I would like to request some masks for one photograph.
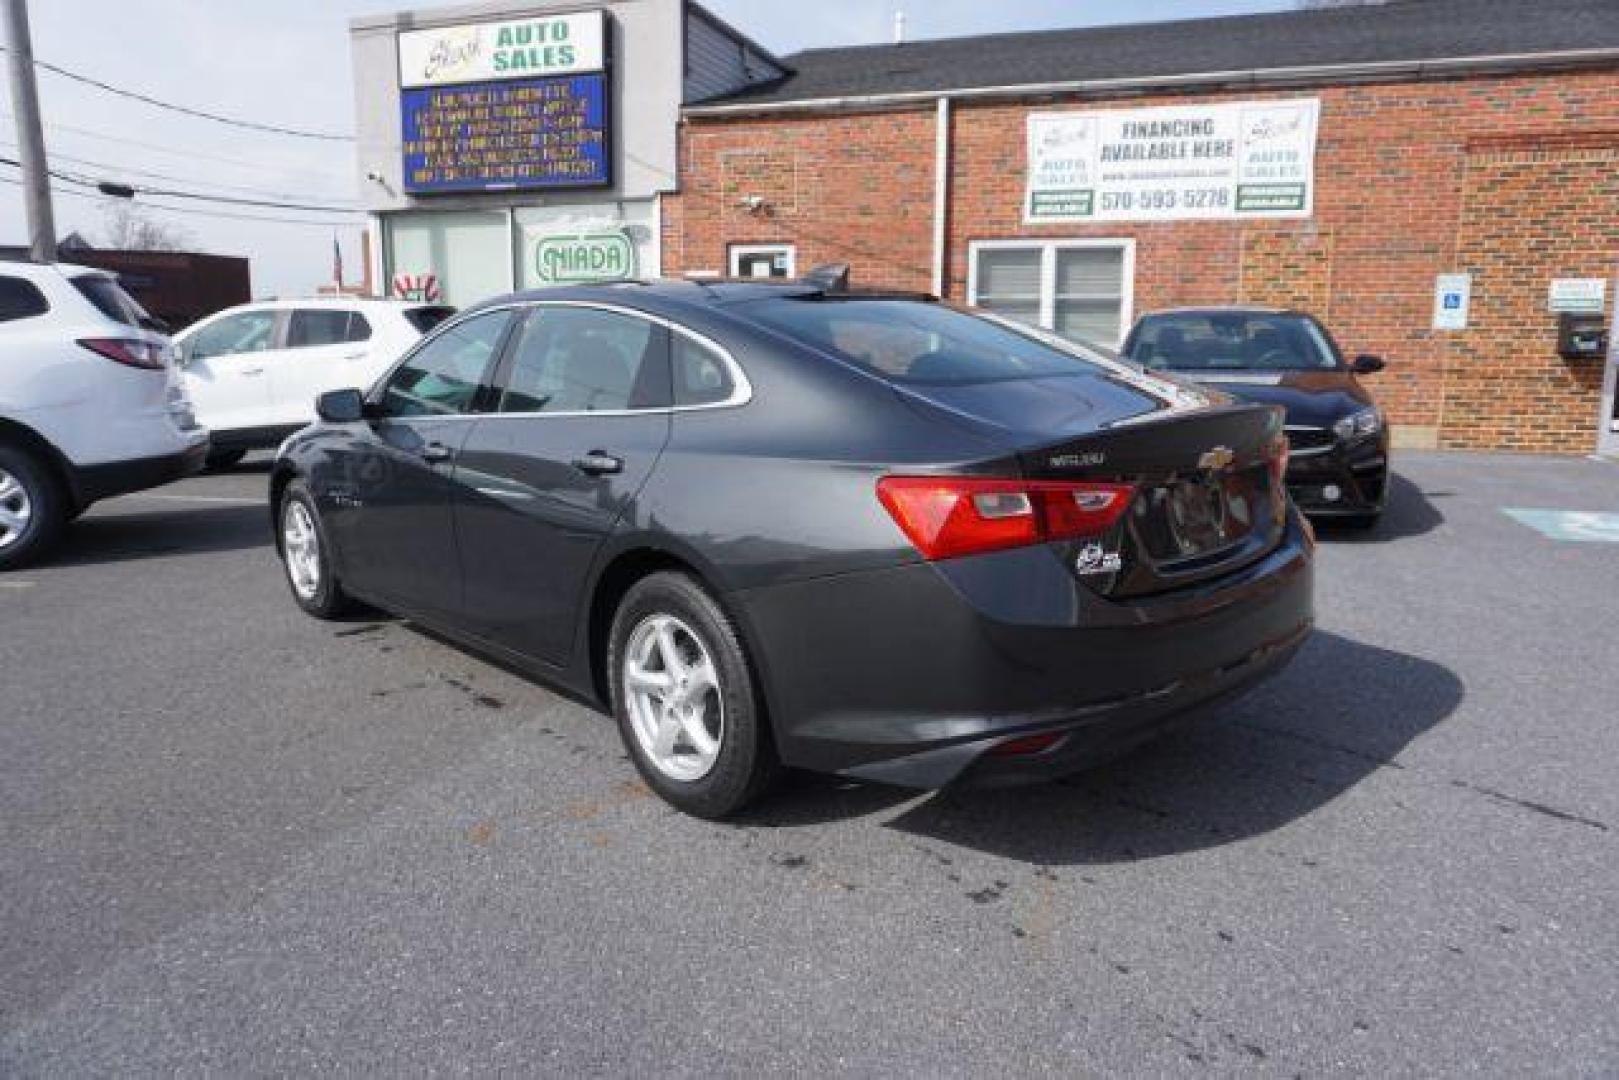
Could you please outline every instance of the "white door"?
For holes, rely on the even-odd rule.
[[[348,309],[324,307],[294,309],[289,316],[285,349],[277,354],[270,372],[274,425],[303,425],[315,421],[315,398],[332,389],[367,388],[374,377],[367,362],[370,328],[364,316]]]
[[[266,426],[270,403],[270,367],[275,334],[276,311],[256,310],[227,315],[178,338],[186,386],[200,423],[218,433]]]

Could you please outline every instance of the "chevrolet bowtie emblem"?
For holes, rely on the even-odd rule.
[[[1214,472],[1224,470],[1234,461],[1235,455],[1230,448],[1223,446],[1218,446],[1204,453],[1200,458],[1198,464],[1199,469]]]

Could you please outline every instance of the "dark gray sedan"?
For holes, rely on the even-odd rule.
[[[501,299],[467,311],[426,338],[374,387],[324,395],[318,422],[283,445],[270,480],[277,540],[296,602],[327,618],[355,599],[410,617],[470,647],[610,706],[645,781],[681,810],[713,818],[737,811],[785,765],[920,787],[1052,778],[1114,755],[1282,666],[1312,628],[1312,539],[1281,485],[1288,451],[1280,410],[1155,376],[1027,329],[915,297],[862,294],[809,285],[668,284],[548,290]]]

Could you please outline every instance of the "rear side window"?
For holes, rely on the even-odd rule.
[[[775,299],[738,305],[750,318],[894,382],[929,385],[979,383],[1095,372],[1097,365],[1082,349],[1014,330],[1000,322],[933,303],[903,300]]]
[[[450,306],[438,305],[412,308],[404,312],[405,319],[421,334],[425,334],[435,328],[455,313],[457,309]]]
[[[359,313],[338,309],[297,309],[292,314],[288,331],[288,348],[311,347],[369,340],[371,333],[370,323]]]
[[[538,307],[529,314],[515,346],[511,369],[497,410],[501,412],[559,413],[614,412],[668,405],[666,349],[667,336],[662,327],[642,318],[589,308]]]
[[[49,305],[45,297],[33,283],[21,278],[0,276],[0,323],[39,316],[49,312]]]
[[[695,406],[720,403],[730,399],[735,388],[728,366],[716,351],[677,332],[672,338],[672,358],[674,389],[674,403],[678,406]]]
[[[125,325],[140,328],[150,318],[145,310],[112,277],[88,274],[78,276],[70,279],[76,289],[105,316]]]

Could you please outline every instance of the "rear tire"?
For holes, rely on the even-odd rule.
[[[632,587],[619,606],[612,625],[607,667],[611,701],[624,744],[645,782],[672,806],[693,816],[713,820],[730,817],[764,792],[780,770],[755,678],[734,623],[706,590],[687,574],[666,572],[650,575]]]
[[[319,619],[334,620],[352,610],[355,604],[343,590],[334,568],[333,551],[315,500],[302,480],[294,480],[286,487],[277,511],[278,544],[289,586],[296,602],[307,613]]]
[[[209,471],[222,471],[230,469],[237,465],[245,458],[247,451],[243,449],[212,451],[206,458],[205,468]]]
[[[69,508],[67,496],[48,464],[33,453],[13,444],[0,444],[0,573],[24,566],[46,553],[54,546],[68,520]]]

